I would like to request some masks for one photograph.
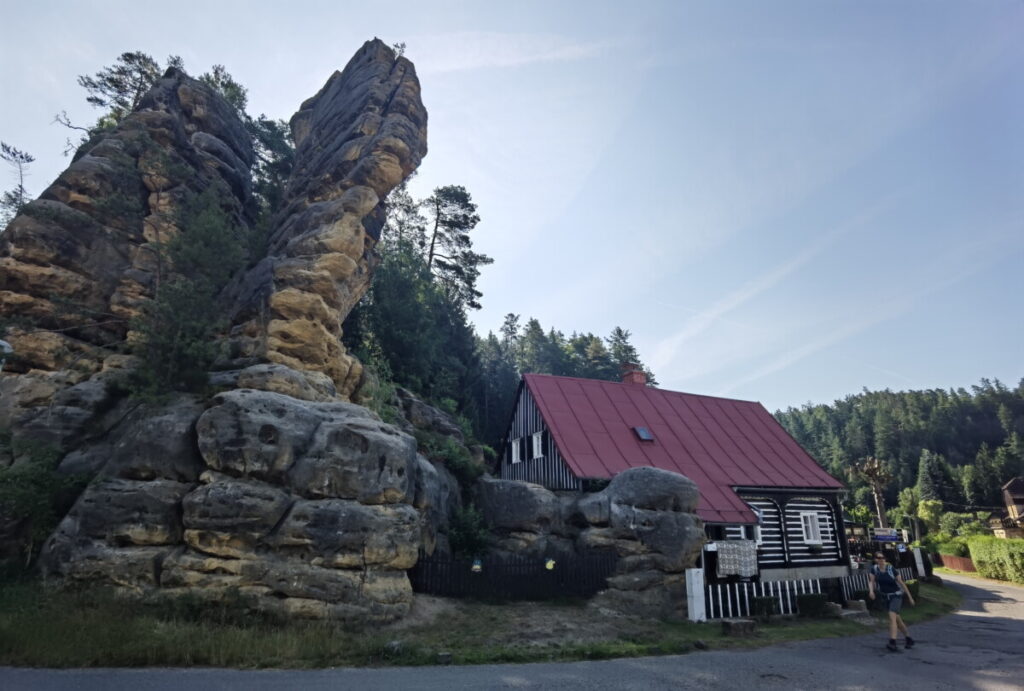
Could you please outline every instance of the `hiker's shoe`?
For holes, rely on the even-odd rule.
[[[911,638],[908,636],[905,641],[905,648],[908,649],[913,648],[915,641]]]
[[[892,652],[899,652],[899,649],[895,642],[891,640],[886,646],[886,649]]]

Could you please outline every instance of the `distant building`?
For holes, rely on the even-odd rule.
[[[1024,477],[1019,476],[1012,479],[1002,487],[1003,498],[1006,508],[1005,515],[1000,518],[991,520],[990,524],[996,537],[1007,539],[1024,537]]]

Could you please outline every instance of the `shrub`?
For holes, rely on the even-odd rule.
[[[449,530],[449,538],[452,549],[456,554],[468,556],[475,556],[486,551],[490,534],[483,516],[475,506],[469,505],[456,509],[450,523]]]
[[[969,557],[969,550],[967,540],[963,538],[958,537],[935,544],[936,551],[940,554],[959,557]]]
[[[826,606],[828,599],[826,595],[821,593],[805,593],[797,596],[797,606],[800,616],[807,617],[824,617],[826,614]]]
[[[421,452],[431,460],[443,463],[456,479],[463,490],[463,494],[468,496],[468,491],[485,470],[474,461],[468,449],[453,438],[435,433],[418,430],[415,434]]]
[[[37,549],[57,525],[61,517],[62,503],[65,507],[84,484],[79,478],[69,477],[58,474],[56,469],[61,457],[59,449],[55,446],[32,441],[14,440],[10,445],[12,456],[21,460],[15,464],[0,470],[0,517],[7,520],[24,521],[28,531],[26,546],[26,563],[30,562]]]
[[[1024,584],[1024,539],[1001,539],[990,536],[978,536],[969,539],[970,556],[979,574],[985,577]]]
[[[916,601],[919,597],[920,589],[920,583],[917,579],[913,580],[906,581],[907,588],[911,595]]]
[[[773,597],[767,596],[765,597],[756,597],[752,598],[750,604],[751,616],[761,620],[766,620],[772,615],[778,613],[778,601]]]

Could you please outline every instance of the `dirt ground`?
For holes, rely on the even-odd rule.
[[[647,634],[653,634],[656,624],[641,618],[611,614],[583,603],[564,604],[533,602],[512,602],[499,605],[417,594],[410,615],[397,623],[384,627],[382,631],[393,631],[397,638],[403,634],[443,629],[474,632],[480,644],[500,646],[508,645],[523,646],[557,647],[643,637]]]

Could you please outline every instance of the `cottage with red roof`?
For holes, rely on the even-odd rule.
[[[698,514],[705,522],[709,542],[703,563],[709,582],[755,581],[765,583],[813,579],[821,589],[821,580],[847,576],[849,560],[838,496],[844,485],[820,467],[760,403],[667,391],[647,385],[642,371],[627,370],[621,383],[535,374],[523,375],[500,466],[500,478],[538,483],[551,490],[580,491],[595,487],[630,467],[651,466],[679,473],[696,482],[701,494]]]

